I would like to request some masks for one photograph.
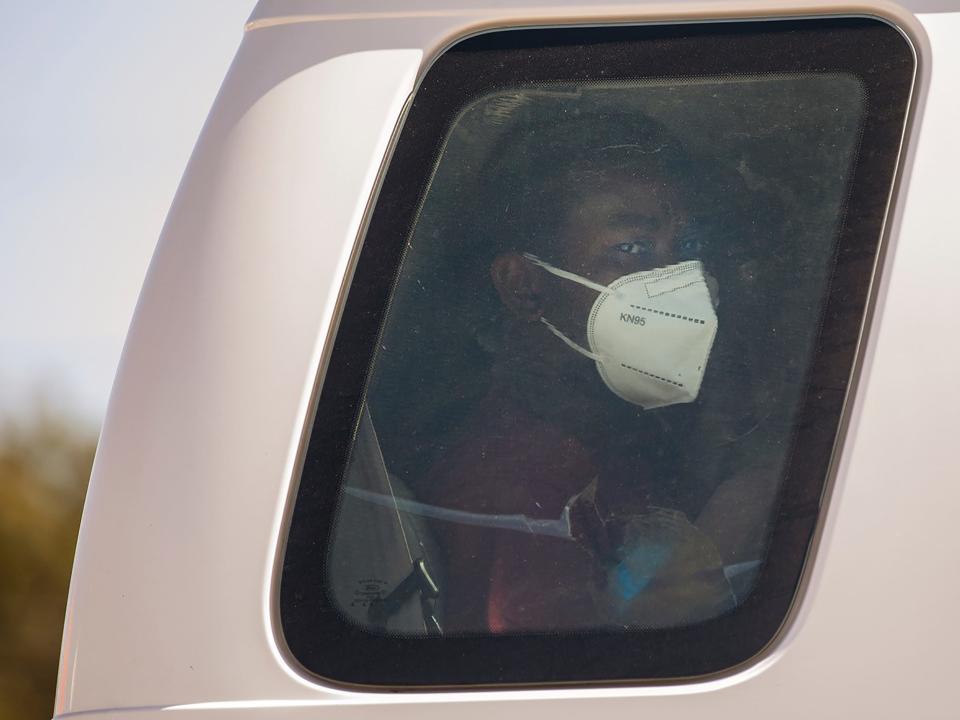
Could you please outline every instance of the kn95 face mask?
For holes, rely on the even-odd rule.
[[[697,398],[717,330],[715,305],[702,262],[695,260],[626,275],[606,286],[552,265],[531,254],[524,253],[526,259],[558,277],[589,287],[599,293],[587,317],[588,350],[560,331],[544,316],[539,319],[555,335],[577,352],[595,361],[597,369],[606,386],[620,398],[647,409],[692,402]]]

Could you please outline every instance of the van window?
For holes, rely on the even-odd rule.
[[[703,675],[745,661],[770,641],[788,613],[815,528],[862,326],[913,73],[913,57],[898,31],[878,21],[844,19],[658,28],[607,28],[500,32],[469,39],[442,56],[427,75],[409,113],[362,248],[319,400],[287,547],[280,601],[286,642],[307,669],[337,681],[399,686],[628,680]]]

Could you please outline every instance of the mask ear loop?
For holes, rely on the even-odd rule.
[[[540,321],[557,337],[574,350],[586,357],[598,362],[605,360],[605,356],[594,353],[584,348],[573,340],[568,337],[547,320],[541,316]]]
[[[567,279],[604,294],[615,293],[608,286],[597,283],[577,274],[558,268],[529,253],[523,253],[523,257],[534,264],[563,279]]]
[[[615,291],[604,285],[592,281],[574,273],[558,268],[529,253],[523,253],[524,258],[554,275],[577,283],[603,294],[615,293]],[[574,350],[584,356],[597,362],[601,362],[606,359],[603,355],[591,352],[577,343],[566,335],[545,318],[542,316],[538,319],[558,338]]]

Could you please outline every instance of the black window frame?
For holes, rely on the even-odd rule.
[[[286,540],[276,607],[285,646],[305,671],[327,682],[370,689],[420,689],[678,681],[724,673],[757,657],[778,636],[795,601],[817,526],[860,343],[916,72],[916,59],[908,39],[886,19],[869,17],[819,17],[780,20],[498,29],[463,39],[441,55],[424,76],[404,121],[359,252],[316,405]],[[324,569],[344,471],[358,422],[368,374],[406,245],[452,122],[467,103],[493,90],[548,82],[836,72],[852,73],[864,84],[866,103],[859,152],[852,168],[843,223],[838,232],[833,270],[765,562],[753,593],[731,613],[693,626],[658,630],[585,630],[574,633],[431,637],[392,636],[361,628],[343,617],[327,592]]]

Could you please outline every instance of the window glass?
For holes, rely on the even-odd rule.
[[[842,20],[824,24],[736,25],[689,29],[557,31],[547,43],[537,31],[476,38],[441,58],[417,95],[363,247],[320,400],[289,540],[282,599],[286,639],[309,668],[364,683],[447,684],[683,676],[730,667],[766,644],[787,613],[812,535],[859,336],[906,106],[913,58],[895,30],[876,21]],[[310,637],[323,629],[353,649],[332,661]],[[592,671],[550,655],[572,651],[605,657]],[[712,59],[740,44],[748,56],[729,67]],[[871,59],[884,42],[896,49],[886,70]],[[646,655],[617,665],[608,653],[635,653]]]
[[[861,84],[850,75],[799,75],[500,89],[469,104],[452,127],[406,250],[368,386],[364,420],[353,446],[328,575],[343,612],[355,622],[402,632],[506,632],[629,626],[663,627],[696,622],[730,611],[748,592],[765,555],[765,541],[817,328],[864,103]],[[418,562],[437,586],[434,599],[412,590],[404,604],[384,606],[382,601]]]

